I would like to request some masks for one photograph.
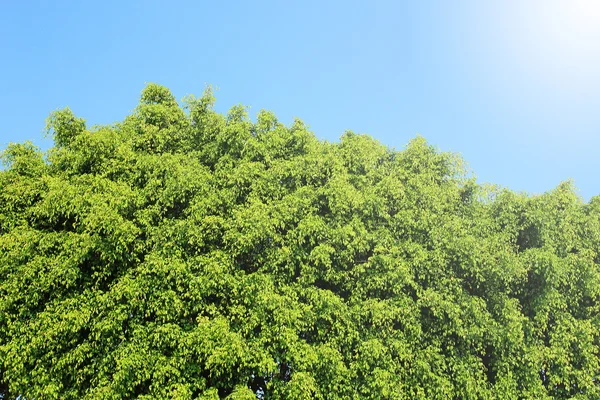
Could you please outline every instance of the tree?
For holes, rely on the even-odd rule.
[[[214,97],[209,89],[199,98],[189,97],[181,108],[167,89],[151,83],[144,89],[138,109],[119,124],[89,128],[68,109],[52,113],[47,125],[56,145],[44,154],[29,143],[9,145],[2,156],[5,167],[0,173],[0,398],[5,399],[197,399],[362,399],[597,398],[600,394],[600,196],[584,204],[568,182],[539,197],[479,185],[468,176],[457,156],[439,152],[418,136],[401,151],[389,149],[368,136],[346,132],[337,144],[319,140],[298,119],[288,127],[264,110],[253,123],[241,105],[222,115],[213,110]]]

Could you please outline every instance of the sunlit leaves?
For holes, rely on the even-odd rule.
[[[5,167],[0,173],[0,399],[117,399],[126,398],[221,399],[440,399],[595,398],[600,396],[600,199],[583,204],[568,181],[542,196],[530,196],[475,183],[457,156],[438,151],[418,136],[403,151],[390,150],[368,136],[345,132],[338,143],[319,141],[299,119],[286,127],[271,112],[261,111],[253,123],[245,106],[234,106],[225,116],[216,112],[210,87],[200,98],[188,97],[181,108],[168,89],[151,83],[143,90],[139,106],[120,124],[89,128],[68,109],[53,112],[47,123],[56,145],[44,155],[30,143],[10,144],[1,156]]]

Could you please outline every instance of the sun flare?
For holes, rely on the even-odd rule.
[[[597,65],[600,58],[600,1],[588,0],[580,0],[558,1],[545,1],[522,2],[520,13],[517,24],[522,26],[515,27],[519,37],[514,38],[519,45],[520,54],[526,64],[537,73],[544,75],[549,79],[560,80],[571,85],[580,85],[590,84],[596,81]]]

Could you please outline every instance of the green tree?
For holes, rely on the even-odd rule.
[[[183,108],[166,88],[151,83],[144,89],[137,109],[121,123],[90,128],[68,109],[54,112],[47,121],[55,146],[44,154],[30,143],[10,144],[1,157],[5,167],[0,173],[0,399],[252,399],[553,399],[600,398],[600,196],[584,204],[568,181],[539,197],[476,184],[455,155],[439,152],[418,136],[401,151],[389,149],[368,136],[346,132],[337,143],[320,142],[299,119],[287,127],[265,110],[252,122],[243,106],[234,106],[226,116],[215,112],[212,91],[186,99]]]

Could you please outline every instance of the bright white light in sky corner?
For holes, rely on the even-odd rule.
[[[472,35],[468,40],[474,43],[480,54],[488,64],[481,67],[487,72],[493,67],[500,76],[505,75],[518,78],[521,83],[550,91],[558,91],[580,96],[597,95],[600,84],[600,0],[504,0],[506,1],[471,3],[470,14],[470,22],[475,24],[470,30]]]
[[[597,83],[598,65],[600,58],[600,0],[549,0],[539,1],[524,1],[520,3],[523,9],[525,18],[523,51],[525,57],[536,66],[536,70],[546,71],[551,79],[564,80],[564,83],[576,86],[579,90],[584,89],[588,85]]]
[[[450,31],[461,32],[455,39],[457,49],[464,55],[461,59],[464,74],[472,74],[482,95],[506,105],[507,120],[518,121],[530,121],[530,128],[535,122],[536,128],[527,130],[527,136],[535,139],[536,133],[544,131],[544,139],[553,138],[564,141],[568,132],[568,138],[589,138],[598,121],[597,110],[600,105],[600,0],[504,0],[495,2],[466,2],[456,7],[458,19],[454,20]]]

